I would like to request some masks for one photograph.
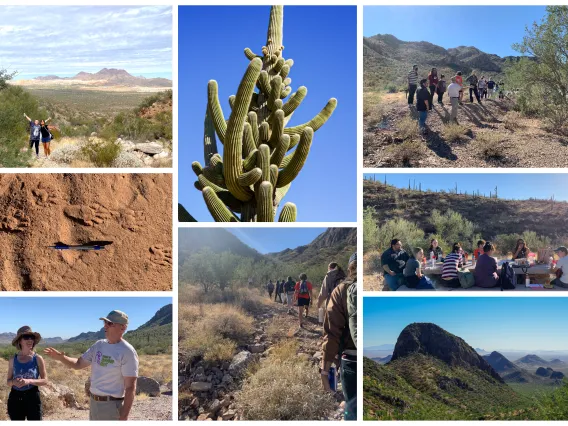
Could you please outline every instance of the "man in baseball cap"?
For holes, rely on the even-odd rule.
[[[136,351],[131,345],[122,338],[127,329],[128,321],[128,315],[118,310],[113,310],[107,316],[99,318],[104,324],[105,339],[97,341],[79,359],[69,357],[53,348],[46,348],[45,354],[69,367],[77,370],[91,367],[90,390],[90,420],[127,420],[134,400],[139,361]]]
[[[568,288],[568,250],[565,246],[561,246],[554,250],[559,258],[554,269],[551,271],[556,274],[556,279],[552,281],[553,285],[565,288]]]

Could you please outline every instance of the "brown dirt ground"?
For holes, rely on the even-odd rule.
[[[2,174],[0,180],[0,290],[103,291],[166,291],[172,289],[172,175],[163,174]],[[48,247],[59,241],[69,244],[78,244],[98,240],[114,241],[102,251],[88,251],[56,250]]]
[[[434,97],[434,109],[429,112],[426,124],[430,134],[423,140],[418,134],[410,139],[419,142],[424,146],[423,152],[408,153],[412,160],[403,164],[395,154],[403,142],[396,125],[406,116],[418,117],[415,108],[410,110],[405,98],[405,93],[381,94],[378,103],[369,102],[368,112],[364,119],[364,136],[363,149],[364,167],[488,167],[563,168],[568,162],[568,138],[545,132],[539,119],[523,118],[515,120],[513,128],[506,129],[505,116],[513,107],[511,100],[482,100],[482,105],[469,102],[469,94],[466,90],[463,104],[458,111],[458,122],[467,129],[463,138],[458,142],[446,141],[442,131],[445,122],[449,121],[451,107],[446,93],[443,107],[437,104],[437,96]],[[498,135],[497,140],[502,157],[496,158],[485,158],[476,137],[484,133],[489,133],[493,136]],[[380,116],[385,118],[380,122]]]

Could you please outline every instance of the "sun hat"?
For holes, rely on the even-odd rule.
[[[12,346],[16,346],[19,339],[25,335],[30,335],[34,336],[36,346],[41,340],[41,336],[39,333],[35,332],[32,331],[31,327],[30,327],[26,325],[18,329],[16,337],[12,340]]]
[[[128,325],[128,315],[121,311],[117,310],[112,310],[106,317],[102,317],[98,319],[108,322],[126,325]]]

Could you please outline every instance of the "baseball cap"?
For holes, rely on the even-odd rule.
[[[128,315],[121,311],[117,310],[112,310],[106,317],[102,317],[98,319],[105,321],[119,324],[128,325]]]
[[[565,253],[566,254],[568,254],[568,250],[565,246],[561,246],[557,248],[553,251],[556,252],[561,251]]]

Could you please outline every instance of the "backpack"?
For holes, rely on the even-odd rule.
[[[304,280],[300,282],[299,290],[299,294],[309,294],[309,290],[308,288],[307,281]]]
[[[475,285],[475,281],[474,276],[472,272],[458,272],[459,281],[462,288],[470,288],[474,286]]]
[[[286,281],[284,285],[284,288],[286,292],[294,292],[295,284],[295,282],[291,280],[287,281]]]
[[[353,342],[357,348],[357,283],[355,282],[350,285],[348,290],[347,305],[348,319],[349,329]]]
[[[501,273],[499,279],[499,284],[501,288],[501,291],[506,290],[515,289],[515,283],[514,278],[515,276],[513,268],[509,262],[505,262],[502,266]]]
[[[439,93],[443,93],[446,92],[447,87],[446,86],[446,81],[440,81],[438,84],[438,89]]]

